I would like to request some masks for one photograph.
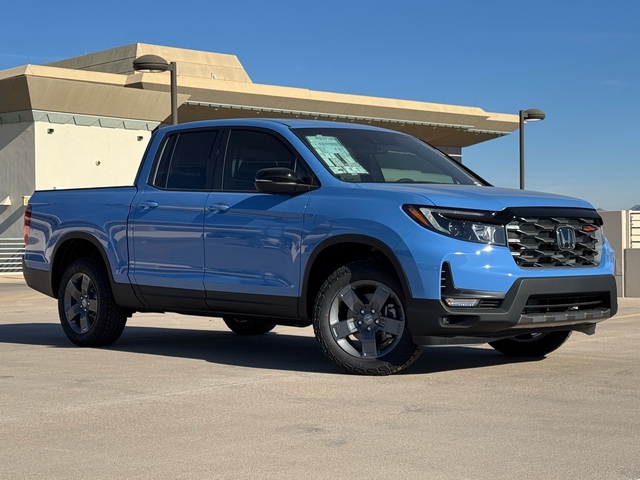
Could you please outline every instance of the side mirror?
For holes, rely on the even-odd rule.
[[[257,190],[262,193],[285,194],[301,193],[310,191],[318,188],[318,186],[306,183],[299,179],[294,171],[290,169],[281,167],[267,168],[258,171],[255,178],[255,185]]]

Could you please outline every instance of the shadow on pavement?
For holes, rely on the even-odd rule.
[[[240,336],[231,332],[219,331],[128,326],[119,340],[106,350],[192,359],[198,359],[218,364],[254,368],[306,372],[336,374],[340,373],[322,353],[314,337],[283,334],[276,330],[261,336]],[[509,358],[489,349],[459,346],[426,348],[422,355],[404,374],[424,374],[535,361],[531,359]],[[0,324],[0,344],[4,343],[46,346],[56,348],[79,348],[69,342],[58,324],[46,323]]]

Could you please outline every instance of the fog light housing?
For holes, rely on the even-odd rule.
[[[480,304],[480,299],[466,298],[445,298],[444,301],[449,307],[458,307],[471,308],[476,307]]]

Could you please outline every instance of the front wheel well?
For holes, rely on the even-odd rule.
[[[303,305],[301,309],[308,319],[312,318],[314,302],[317,294],[326,279],[339,268],[351,262],[367,260],[375,261],[395,276],[402,286],[406,296],[410,294],[406,286],[405,279],[390,257],[380,249],[373,245],[355,242],[347,242],[332,245],[326,248],[313,259],[313,263],[306,277],[306,286],[303,296]]]

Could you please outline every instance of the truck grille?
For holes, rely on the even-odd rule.
[[[519,216],[507,224],[507,233],[508,243],[512,256],[520,268],[594,266],[599,264],[603,238],[601,228],[595,219],[589,218],[568,218],[524,216]]]

